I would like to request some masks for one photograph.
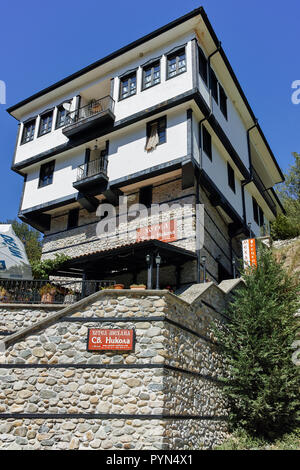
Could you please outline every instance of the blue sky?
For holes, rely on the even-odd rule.
[[[140,0],[106,2],[94,0],[52,0],[48,2],[15,0],[14,2],[1,2],[0,53],[0,80],[5,81],[7,90],[6,105],[0,105],[0,221],[17,217],[23,178],[10,170],[17,129],[17,121],[6,113],[6,108],[138,38],[202,5],[205,9],[257,118],[283,171],[287,171],[293,160],[290,152],[300,152],[299,140],[300,128],[300,105],[291,104],[292,82],[300,79],[299,58],[299,28],[300,6],[299,0],[288,0],[284,2],[277,0],[202,0],[154,0],[145,3]]]

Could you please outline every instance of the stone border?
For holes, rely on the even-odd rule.
[[[113,297],[118,296],[124,296],[131,297],[132,295],[137,296],[148,296],[150,297],[154,295],[160,297],[165,296],[169,297],[171,301],[175,301],[185,306],[193,306],[197,301],[201,301],[201,296],[212,288],[219,290],[225,297],[232,289],[236,287],[239,282],[243,282],[242,279],[233,279],[231,285],[228,281],[225,289],[219,286],[212,282],[204,284],[194,284],[179,296],[171,293],[167,290],[151,290],[129,289],[104,289],[89,296],[54,313],[37,323],[11,335],[0,341],[0,352],[4,352],[10,345],[32,332],[38,330],[68,314],[71,314],[79,309],[84,307],[102,297],[108,295]],[[192,296],[188,295],[188,290],[191,290]],[[13,303],[13,308],[17,308],[18,304],[14,304]],[[2,305],[10,306],[11,304],[4,304]],[[46,303],[43,307],[47,307]],[[29,303],[26,307],[30,306]]]

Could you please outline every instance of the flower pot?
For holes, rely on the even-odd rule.
[[[41,303],[54,303],[54,301],[55,295],[50,293],[49,291],[48,293],[42,294],[41,299]]]
[[[124,285],[122,284],[115,284],[114,287],[114,289],[124,289]]]

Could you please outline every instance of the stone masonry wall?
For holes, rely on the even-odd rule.
[[[214,307],[209,306],[209,302],[202,303],[203,292],[190,302],[175,296],[166,291],[102,291],[62,310],[52,313],[38,322],[2,339],[0,359],[0,449],[187,449],[210,448],[222,441],[226,433],[226,405],[220,391],[219,377],[222,373],[222,360],[211,337],[210,326],[213,319],[223,321],[224,294],[211,284],[206,287],[206,298],[214,294]],[[88,328],[134,328],[136,335],[135,351],[125,353],[115,352],[96,353],[87,351],[86,343]]]

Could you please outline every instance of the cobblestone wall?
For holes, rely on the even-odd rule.
[[[223,440],[226,432],[226,405],[220,391],[219,377],[222,373],[222,361],[217,349],[211,340],[210,324],[213,319],[221,321],[225,295],[217,287],[210,285],[197,296],[194,285],[193,300],[189,302],[164,291],[102,291],[60,311],[50,313],[28,328],[28,315],[24,315],[24,329],[2,339],[0,359],[0,449],[187,449],[210,448]],[[135,328],[136,342],[134,352],[106,352],[96,353],[87,351],[87,332],[89,327],[112,328]],[[201,304],[205,293],[207,301],[213,296],[214,308]]]

